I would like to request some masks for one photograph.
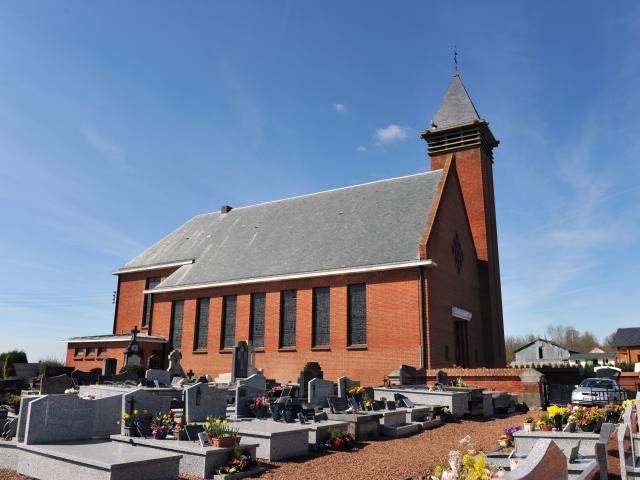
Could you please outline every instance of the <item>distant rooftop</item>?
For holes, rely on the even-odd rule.
[[[632,327],[628,328],[618,328],[616,332],[613,335],[611,344],[616,347],[621,347],[640,346],[640,327]]]

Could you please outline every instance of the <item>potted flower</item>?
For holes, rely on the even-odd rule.
[[[175,425],[173,412],[171,411],[166,414],[159,413],[153,416],[151,422],[151,429],[152,437],[157,440],[161,440],[165,439],[167,435]]]
[[[350,449],[353,445],[354,439],[349,433],[335,429],[336,428],[330,428],[328,432],[330,437],[324,445],[325,448],[332,450]]]
[[[127,412],[123,412],[122,415],[121,420],[116,422],[119,426],[122,423],[124,427],[124,436],[137,437],[139,436],[139,431],[136,425],[138,418],[139,412],[136,408],[132,413]]]
[[[547,408],[547,412],[549,416],[553,422],[557,431],[561,431],[566,410],[566,408],[555,405],[552,405]]]
[[[533,417],[526,417],[523,421],[523,428],[525,432],[529,432],[533,431],[534,427],[534,421],[535,421]]]
[[[247,471],[255,464],[255,460],[250,456],[242,452],[238,444],[237,444],[232,448],[230,461],[228,464],[221,466],[216,470],[216,474],[224,477],[228,475],[232,475]]]
[[[553,427],[553,423],[551,419],[549,418],[548,414],[545,413],[541,415],[542,416],[538,419],[537,424],[538,428],[542,431],[551,431]]]
[[[501,434],[498,440],[499,446],[502,448],[510,447],[511,441],[507,434],[503,433],[504,434]]]
[[[264,418],[268,416],[269,408],[269,403],[267,397],[263,396],[260,396],[249,402],[249,408],[255,416],[255,417],[259,419]]]
[[[210,439],[214,447],[230,447],[239,442],[241,437],[238,434],[238,430],[231,427],[229,424],[228,420],[224,419],[210,417],[206,417],[206,421],[204,423],[204,430]]]

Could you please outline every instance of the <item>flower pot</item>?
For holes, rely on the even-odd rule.
[[[580,429],[584,432],[593,432],[595,429],[595,424],[591,423],[592,424],[580,425]]]
[[[539,427],[541,431],[543,431],[547,432],[552,431],[553,426],[551,425],[540,425]]]
[[[153,431],[152,432],[152,437],[157,440],[162,440],[166,439],[167,435],[167,431],[165,430],[155,430]]]
[[[561,415],[556,415],[553,417],[554,425],[557,431],[561,431],[562,430],[563,422],[563,416]]]
[[[523,429],[525,432],[529,432],[533,431],[533,423],[523,423]]]
[[[568,424],[569,426],[568,431],[572,433],[576,431],[576,424],[573,422],[569,422]]]
[[[124,434],[125,436],[134,437],[140,437],[138,429],[134,426],[125,426],[124,429]]]
[[[503,448],[509,447],[510,441],[507,439],[499,439],[498,444],[499,442],[500,447]]]
[[[232,436],[228,437],[213,437],[211,440],[213,446],[218,448],[234,447],[235,443],[239,443],[241,438],[240,436]]]

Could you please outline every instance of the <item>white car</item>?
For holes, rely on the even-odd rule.
[[[625,393],[615,380],[604,378],[590,378],[585,380],[573,390],[571,397],[571,403],[577,405],[605,405],[612,402],[619,403],[625,399]]]

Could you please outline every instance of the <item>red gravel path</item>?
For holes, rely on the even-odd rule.
[[[416,478],[432,467],[439,458],[446,458],[450,450],[459,448],[459,439],[469,435],[475,443],[477,449],[488,451],[496,448],[498,435],[507,427],[520,424],[528,414],[506,418],[483,421],[466,420],[459,423],[447,424],[436,429],[402,439],[372,441],[361,444],[358,449],[350,452],[325,452],[307,457],[283,462],[273,462],[268,465],[268,471],[261,475],[260,479],[281,480],[303,479],[308,480],[346,480],[370,478],[384,480]],[[609,479],[619,479],[619,465],[617,455],[617,446],[613,438],[609,446],[608,464],[610,471]],[[8,470],[0,470],[0,480],[33,480]],[[195,477],[182,476],[180,480],[195,480]]]

